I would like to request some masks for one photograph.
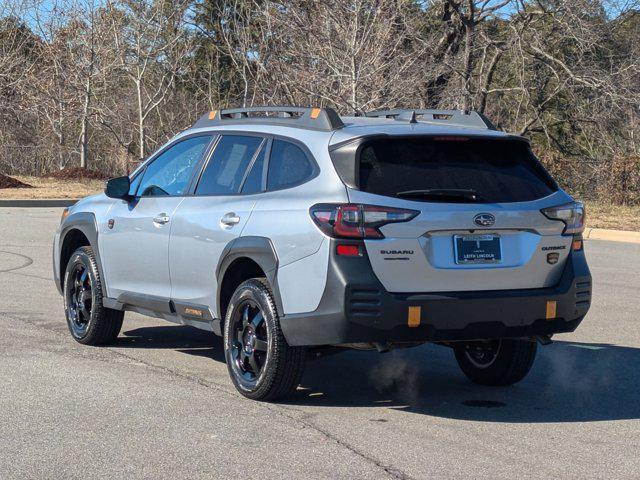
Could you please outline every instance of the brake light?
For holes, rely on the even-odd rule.
[[[337,238],[380,239],[385,237],[378,229],[385,224],[410,221],[421,212],[413,210],[360,204],[318,204],[311,207],[310,212],[312,218],[316,224],[326,235]]]
[[[582,233],[584,229],[585,211],[583,203],[577,202],[572,202],[558,206],[550,207],[540,210],[548,219],[562,221],[565,225],[562,235],[570,235]]]

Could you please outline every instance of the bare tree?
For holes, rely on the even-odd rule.
[[[70,20],[68,13],[68,4],[63,0],[58,0],[35,7],[32,22],[36,33],[41,40],[38,46],[38,58],[37,69],[32,72],[23,87],[25,97],[30,98],[29,108],[33,110],[35,118],[44,122],[48,129],[47,135],[54,135],[57,168],[63,168],[69,159],[70,149],[68,138],[73,128],[76,97],[68,81],[75,66],[67,48],[67,41],[70,30],[68,28]]]
[[[71,161],[110,171],[128,170],[131,161],[143,158],[152,148],[192,122],[205,109],[228,106],[283,103],[332,106],[342,113],[359,114],[380,107],[428,107],[474,109],[487,114],[498,127],[528,136],[546,163],[574,193],[616,192],[615,201],[640,201],[640,163],[638,159],[640,130],[640,16],[637,0],[551,0],[196,0],[6,0],[0,4],[0,146],[3,169],[40,172],[69,165]]]
[[[30,101],[25,95],[24,88],[39,61],[38,47],[40,42],[25,23],[27,5],[21,0],[7,0],[0,3],[0,166],[0,170],[11,172],[18,169],[31,170],[35,162],[25,154],[31,141],[32,130],[30,126],[33,120],[29,107]]]
[[[165,2],[158,0],[128,0],[110,5],[115,11],[111,17],[113,21],[111,31],[114,47],[119,60],[119,67],[122,73],[131,83],[134,89],[137,109],[138,156],[141,160],[147,154],[147,134],[146,127],[148,118],[165,99],[172,89],[176,77],[185,64],[190,46],[184,26],[185,20],[185,13],[190,3],[185,0],[174,2],[168,6]]]
[[[73,88],[79,104],[79,110],[76,116],[78,118],[79,128],[77,144],[79,149],[80,165],[83,169],[87,166],[87,160],[89,152],[89,131],[92,117],[96,116],[94,101],[96,94],[96,89],[102,78],[113,70],[113,59],[111,65],[105,51],[107,46],[103,39],[108,38],[107,26],[101,17],[100,4],[95,0],[79,0],[71,9],[70,31],[67,48],[75,68],[70,73],[69,82]]]
[[[407,45],[408,37],[403,9],[413,8],[411,2],[399,0],[363,0],[315,2],[295,0],[284,2],[255,2],[252,9],[227,8],[237,17],[241,13],[240,28],[224,31],[226,52],[233,58],[236,70],[245,83],[255,83],[255,79],[264,79],[258,92],[252,92],[250,102],[258,97],[262,100],[292,103],[331,105],[342,110],[359,113],[385,103],[400,104],[409,102],[407,93],[416,74],[416,59],[420,56]],[[249,102],[249,92],[242,97]]]

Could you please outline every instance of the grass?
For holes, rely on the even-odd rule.
[[[0,189],[0,199],[33,199],[66,198],[81,198],[102,191],[106,182],[99,180],[79,180],[75,181],[26,176],[13,176],[19,180],[36,188],[24,189]],[[587,219],[587,227],[635,231],[640,231],[640,206],[619,206],[600,201],[586,201]]]
[[[640,206],[621,206],[603,202],[585,201],[586,211],[586,226],[590,228],[598,228],[633,231],[640,231]]]
[[[34,187],[35,188],[10,188],[0,189],[0,199],[52,199],[81,198],[104,190],[105,181],[99,180],[60,180],[51,178],[13,175],[13,177],[21,181]]]

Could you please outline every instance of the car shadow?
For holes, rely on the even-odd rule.
[[[182,353],[209,358],[219,362],[225,362],[224,354],[222,346],[222,339],[211,332],[203,331],[190,326],[171,325],[167,326],[142,327],[122,332],[114,346],[124,348],[172,349]]]
[[[411,349],[397,350],[381,355],[374,352],[348,352],[330,357],[321,358],[308,364],[301,388],[289,403],[329,407],[385,405],[389,408],[420,414],[466,420],[498,422],[577,422],[640,418],[640,349],[613,345],[559,341],[539,348],[537,358],[529,375],[518,384],[507,387],[487,387],[475,385],[466,379],[458,367],[452,351],[448,348],[435,345],[426,345]]]
[[[640,418],[640,349],[607,344],[556,341],[551,345],[539,347],[537,358],[529,375],[518,384],[507,387],[484,387],[473,384],[460,372],[450,348],[430,344],[408,349],[399,349],[383,354],[367,351],[347,351],[318,358],[310,357],[299,389],[284,404],[326,407],[383,407],[418,414],[473,421],[528,423],[551,422],[581,422]],[[221,338],[211,333],[184,326],[141,327],[123,333],[115,346],[129,348],[165,348],[224,362]]]

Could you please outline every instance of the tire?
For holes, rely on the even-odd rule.
[[[224,326],[224,345],[226,362],[231,379],[238,392],[249,399],[269,401],[283,398],[292,393],[299,384],[303,372],[306,352],[303,347],[289,347],[282,332],[272,292],[265,278],[254,278],[244,282],[235,290],[227,309]]]
[[[103,285],[92,248],[85,246],[77,249],[71,256],[66,268],[63,291],[65,314],[69,330],[73,338],[81,344],[90,345],[103,345],[113,342],[117,337],[122,327],[124,312],[110,309],[103,306],[102,299],[104,294]]]
[[[531,369],[536,355],[537,344],[534,340],[518,339],[501,339],[499,340],[457,343],[454,347],[455,357],[461,369],[468,379],[477,384],[489,386],[504,386],[516,383],[523,379]]]

